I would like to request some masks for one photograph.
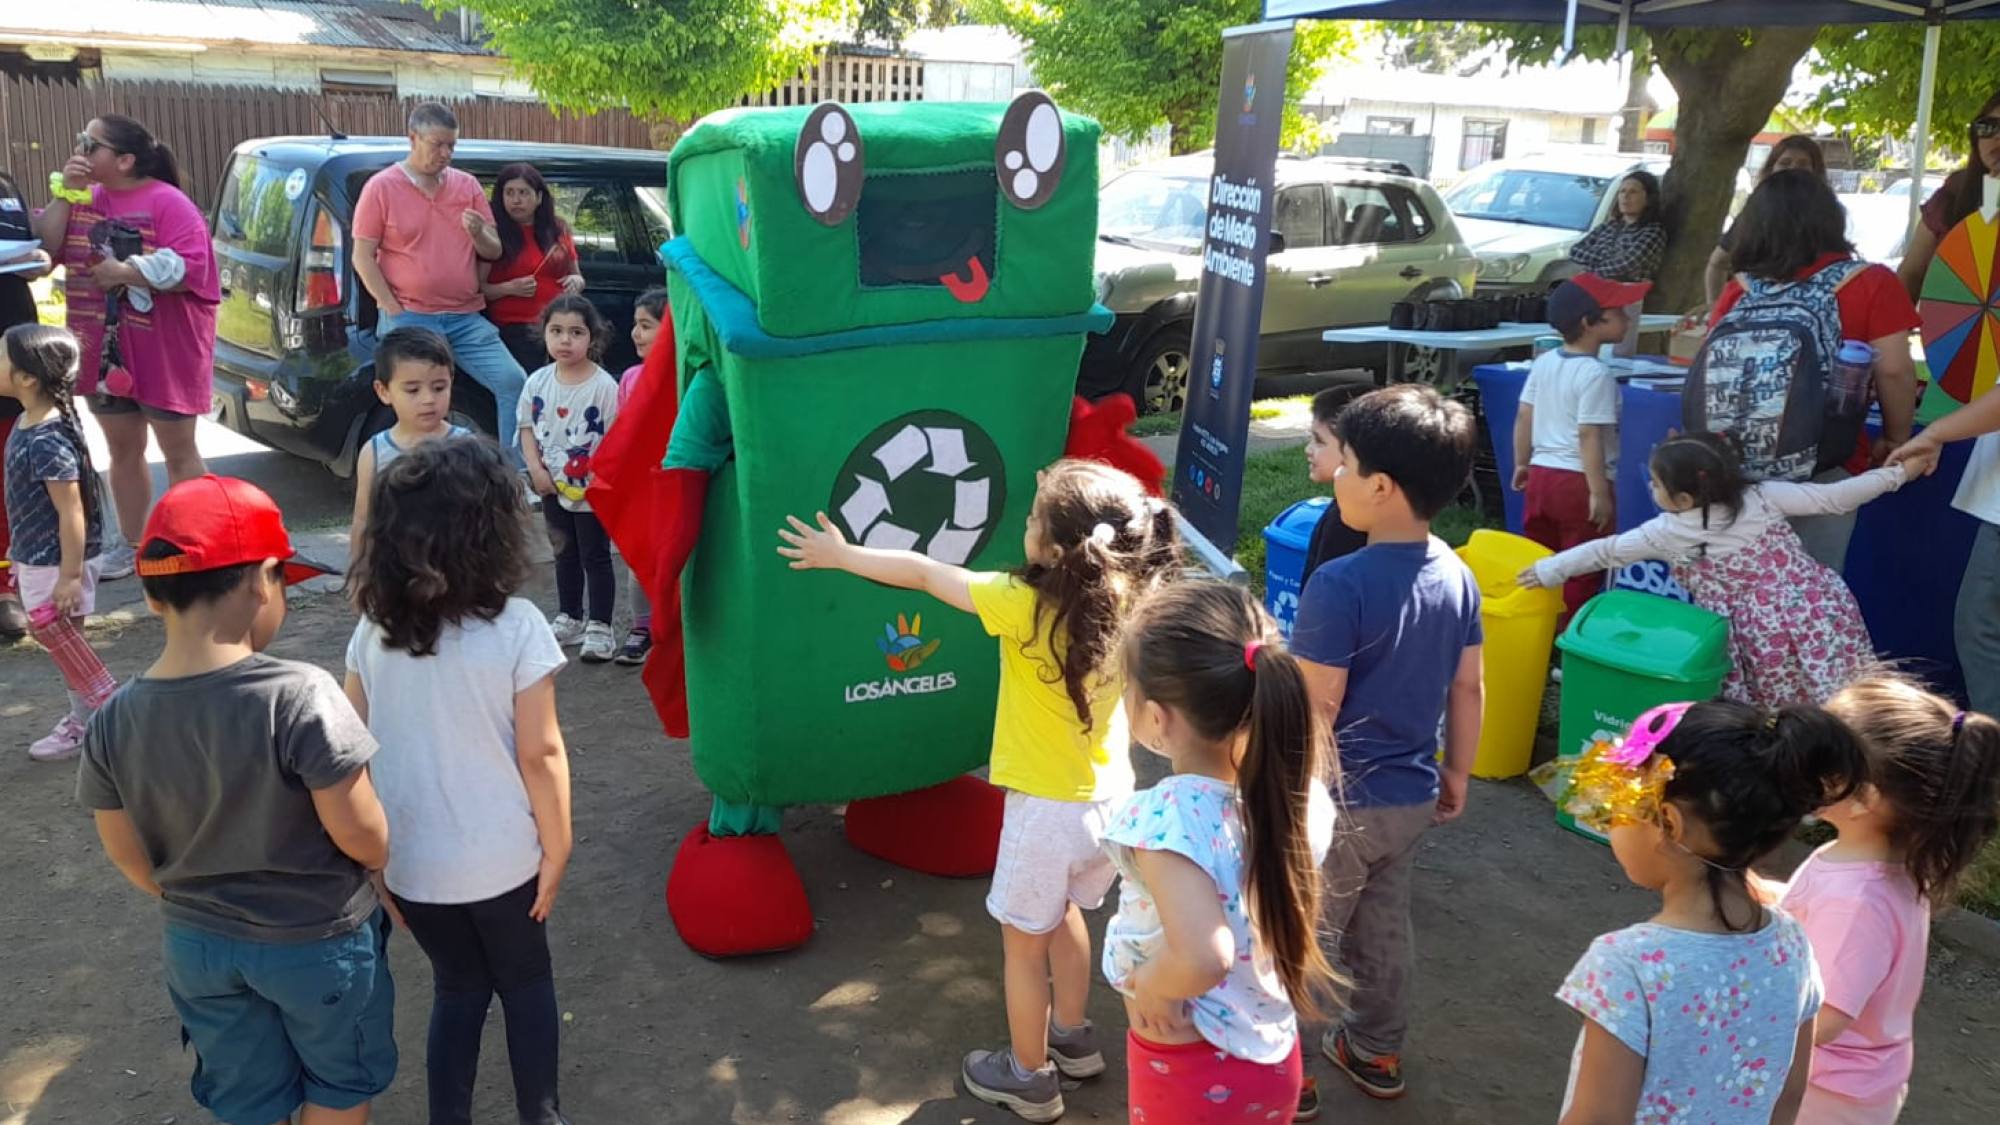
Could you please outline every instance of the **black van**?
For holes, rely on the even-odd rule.
[[[211,225],[221,285],[213,386],[215,420],[269,446],[327,464],[338,476],[350,476],[361,443],[395,420],[372,390],[377,306],[353,272],[351,219],[365,180],[408,154],[406,137],[281,137],[248,141],[236,148],[224,172]],[[555,144],[465,139],[456,148],[453,164],[490,188],[494,175],[508,163],[529,162],[546,178],[559,214],[572,229],[589,297],[614,326],[602,365],[616,375],[636,360],[629,337],[635,297],[664,280],[657,249],[669,236],[665,191],[667,157],[664,152]],[[491,393],[460,371],[452,399],[458,421],[488,433],[498,432]]]

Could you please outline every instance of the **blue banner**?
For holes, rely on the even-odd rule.
[[[1208,203],[1202,270],[1196,305],[1186,403],[1175,463],[1173,494],[1198,553],[1215,569],[1227,572],[1235,543],[1275,194],[1273,187],[1293,29],[1290,22],[1226,29],[1221,89]]]

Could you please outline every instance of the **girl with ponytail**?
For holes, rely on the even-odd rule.
[[[1819,809],[1819,817],[1837,829],[1839,838],[1816,851],[1793,876],[1780,904],[1801,922],[1820,966],[1825,993],[1818,1020],[1811,1080],[1800,1119],[1818,1125],[1888,1125],[1898,1119],[1913,1062],[1913,1019],[1925,976],[1931,910],[1950,904],[1955,883],[2000,826],[2000,722],[1959,708],[1902,677],[1878,676],[1855,683],[1831,698],[1826,708],[1858,733],[1867,761],[1867,781],[1846,797]]]
[[[879,550],[851,544],[823,511],[812,526],[795,517],[778,533],[793,569],[837,569],[890,586],[924,591],[955,609],[975,614],[999,644],[1000,676],[990,773],[992,783],[1007,791],[1000,846],[986,910],[1002,925],[1009,1046],[971,1051],[960,1072],[971,1094],[1032,1122],[1052,1122],[1062,1115],[1061,1079],[1100,1075],[1107,1065],[1084,1013],[1089,987],[1089,937],[1081,911],[1101,905],[1116,874],[1100,844],[1115,803],[1131,793],[1133,782],[1117,640],[1131,605],[1179,565],[1173,514],[1128,474],[1100,463],[1065,459],[1040,473],[1022,544],[1027,563],[1016,571],[979,573],[910,551]]]
[[[1127,800],[1106,834],[1106,846],[1123,877],[1119,908],[1107,926],[1102,969],[1125,999],[1128,1015],[1128,1096],[1132,1120],[1193,1125],[1263,1119],[1268,1108],[1289,1121],[1302,1089],[1298,1018],[1318,1016],[1336,979],[1319,942],[1320,868],[1333,837],[1334,809],[1323,773],[1330,761],[1300,667],[1253,596],[1239,587],[1202,580],[1164,589],[1141,604],[1124,643],[1126,706],[1135,740],[1172,763],[1174,774]]]
[[[101,567],[102,518],[95,473],[72,400],[78,360],[78,341],[64,329],[31,324],[9,328],[0,339],[0,394],[19,401],[23,409],[5,444],[5,501],[12,565],[32,635],[54,658],[68,689],[70,707],[48,735],[29,746],[31,759],[57,762],[79,753],[88,721],[117,686],[81,631],[82,620],[94,610],[94,594]]]
[[[1584,1018],[1561,1120],[1564,1125],[1641,1120],[1697,1120],[1721,1125],[1792,1125],[1800,1116],[1822,994],[1805,932],[1788,913],[1764,906],[1752,891],[1750,869],[1790,837],[1807,814],[1851,795],[1867,774],[1861,741],[1840,719],[1814,706],[1790,706],[1775,711],[1740,702],[1663,705],[1640,716],[1618,747],[1588,753],[1573,771],[1562,805],[1582,822],[1609,833],[1613,853],[1631,882],[1661,895],[1661,909],[1650,920],[1596,938],[1556,994]]]

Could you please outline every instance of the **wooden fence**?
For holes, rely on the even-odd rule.
[[[354,135],[402,135],[409,109],[424,99],[167,82],[99,81],[91,84],[0,73],[0,168],[12,173],[33,207],[45,202],[45,180],[72,154],[75,136],[96,113],[115,112],[136,118],[173,150],[182,168],[185,190],[206,211],[227,157],[240,142],[257,137],[292,134],[323,135],[331,129]],[[556,114],[536,101],[446,98],[467,137],[647,148],[670,144],[679,131],[670,125],[650,123],[620,108],[588,115]],[[775,91],[742,99],[745,105],[796,105],[828,100],[854,102],[921,99],[923,64],[910,58],[832,55]]]

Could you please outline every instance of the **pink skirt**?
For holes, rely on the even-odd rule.
[[[1235,1057],[1204,1041],[1162,1046],[1127,1032],[1129,1122],[1140,1125],[1289,1125],[1295,1114],[1303,1080],[1301,1053],[1297,1042],[1281,1064],[1259,1064]]]

